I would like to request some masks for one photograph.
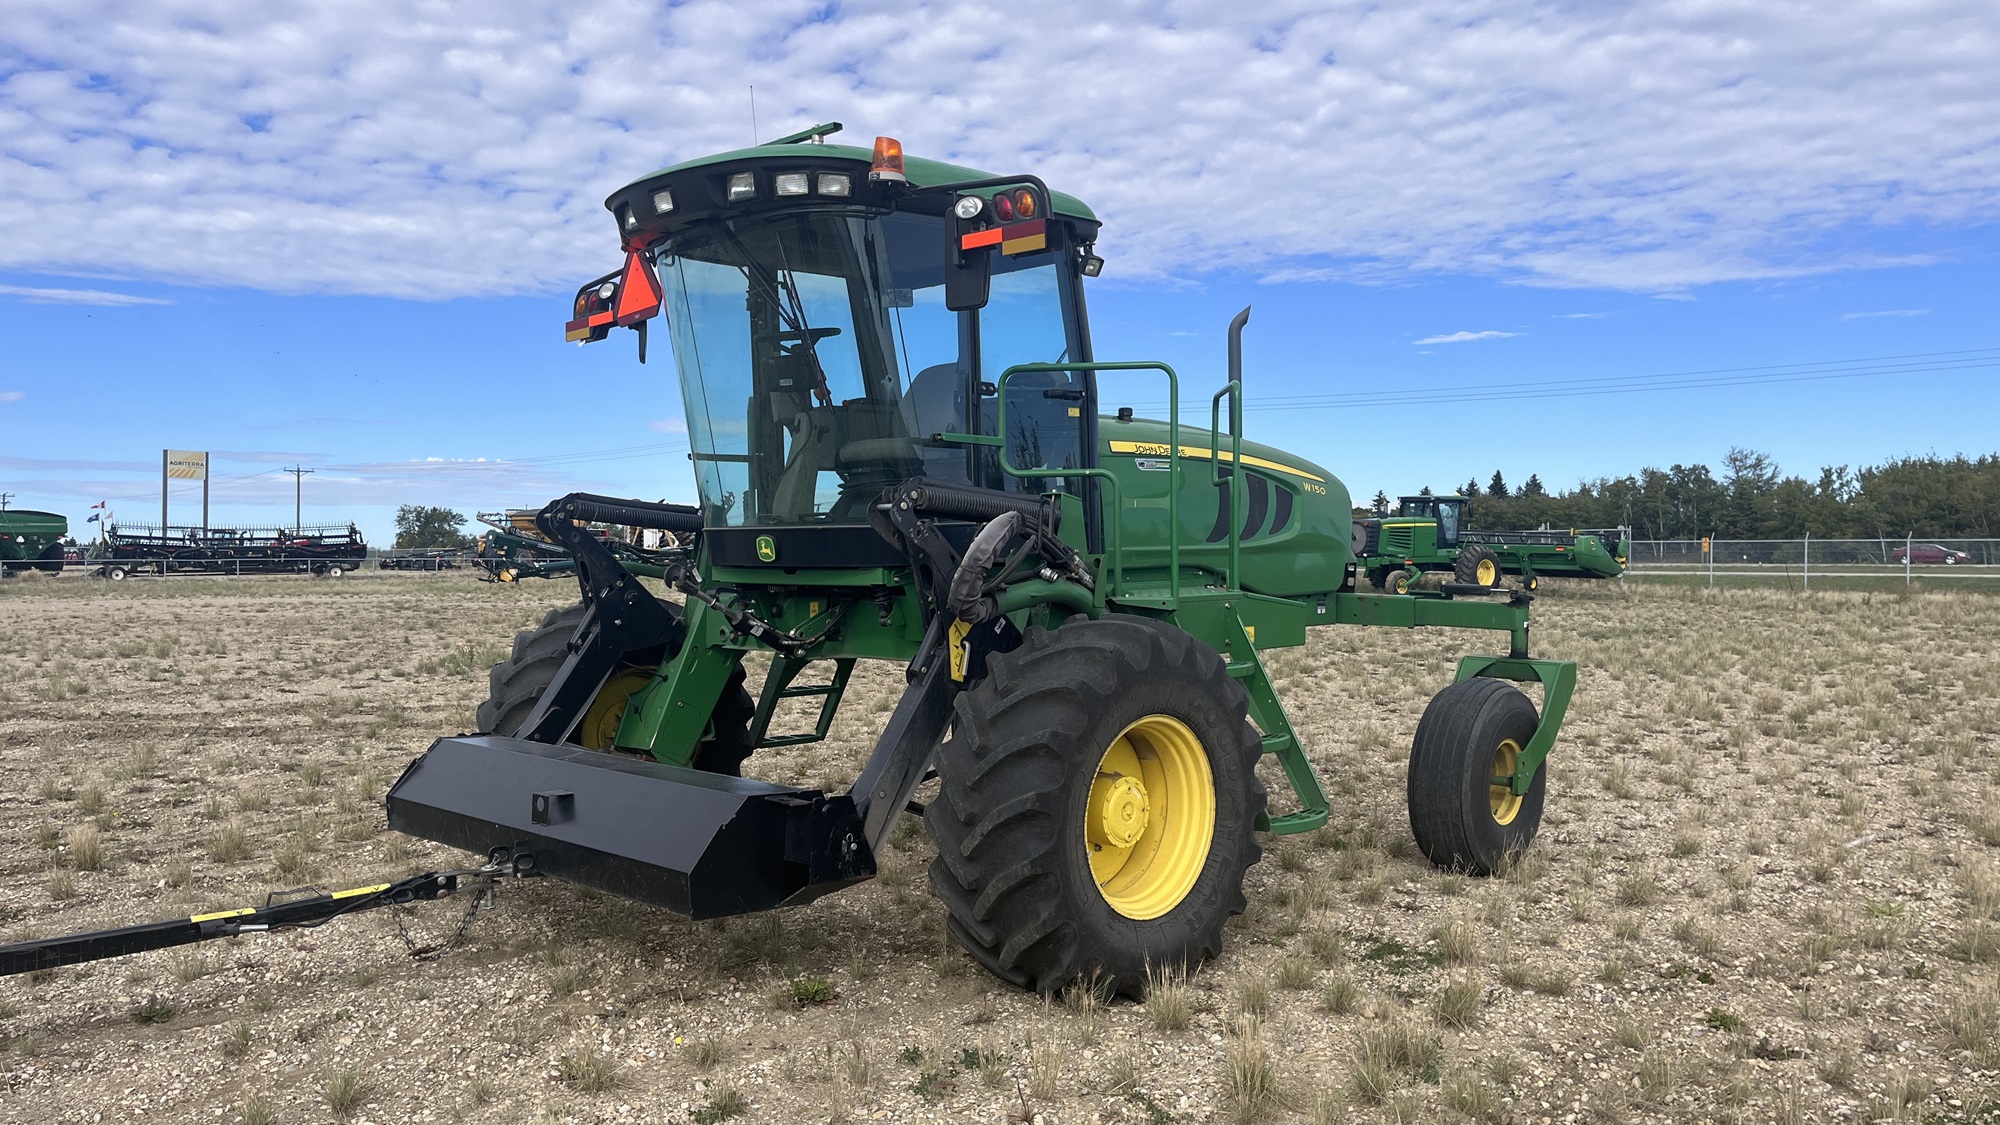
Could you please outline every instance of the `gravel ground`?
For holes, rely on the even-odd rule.
[[[950,944],[924,878],[932,849],[913,819],[899,828],[877,881],[783,914],[698,924],[551,882],[510,885],[442,958],[412,961],[398,927],[422,943],[450,933],[461,911],[447,903],[0,981],[0,1120],[25,1122],[776,1121],[1996,1121],[2000,1109],[2000,599],[1962,591],[1910,595],[1664,590],[1550,583],[1537,603],[1537,652],[1582,664],[1568,731],[1550,761],[1549,807],[1538,846],[1502,879],[1440,874],[1415,854],[1403,810],[1404,764],[1417,717],[1461,653],[1493,649],[1491,634],[1321,628],[1306,649],[1265,654],[1336,804],[1329,829],[1268,844],[1223,959],[1139,1004],[1028,996],[990,979]],[[343,579],[8,580],[0,594],[0,932],[12,940],[247,905],[275,887],[352,885],[468,859],[384,830],[379,797],[430,738],[464,729],[511,634],[575,595],[567,584],[481,585],[463,577],[366,573]],[[827,784],[850,778],[893,703],[897,668],[861,674],[832,741],[752,759],[763,777]]]

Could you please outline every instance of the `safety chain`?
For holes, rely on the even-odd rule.
[[[462,940],[479,912],[495,905],[497,898],[496,879],[488,874],[480,880],[480,884],[468,890],[462,889],[455,893],[470,893],[470,900],[458,923],[445,938],[427,945],[420,945],[410,932],[405,921],[405,911],[400,907],[391,907],[391,913],[396,923],[397,935],[413,959],[423,961],[435,960]]]

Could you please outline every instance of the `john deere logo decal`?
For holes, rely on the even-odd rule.
[[[755,541],[756,554],[760,561],[767,562],[775,561],[777,554],[777,549],[773,538],[767,535],[758,537]]]

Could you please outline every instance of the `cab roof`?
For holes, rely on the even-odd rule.
[[[859,162],[863,174],[873,158],[872,148],[832,144],[814,144],[803,140],[788,140],[700,157],[665,167],[637,178],[612,194],[613,199],[640,184],[669,174],[763,158],[806,157],[822,159],[849,159]],[[996,178],[996,174],[907,154],[903,166],[911,186],[922,187],[971,180]],[[1093,223],[1101,221],[1088,206],[1073,196],[1051,189],[1050,206],[1056,214]]]

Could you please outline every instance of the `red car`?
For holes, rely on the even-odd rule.
[[[1972,562],[1972,558],[1968,553],[1955,550],[1934,543],[1895,548],[1891,555],[1894,562],[1904,562],[1907,553],[1909,563],[1917,565],[1953,565]]]

